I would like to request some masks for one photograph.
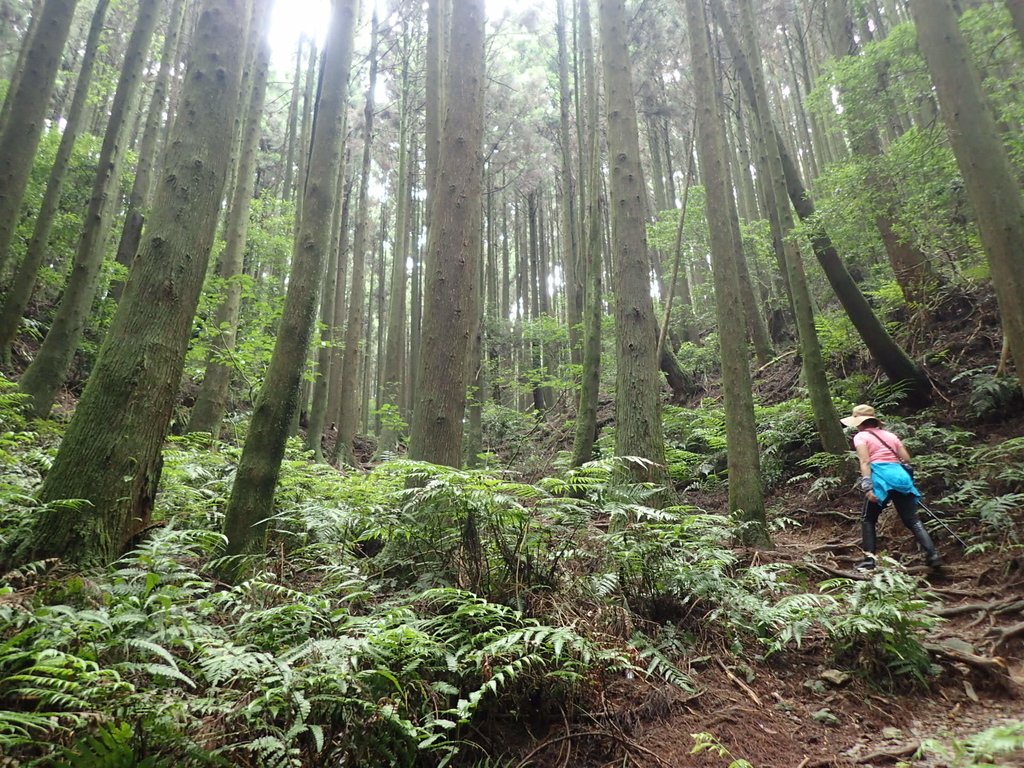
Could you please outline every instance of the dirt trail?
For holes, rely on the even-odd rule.
[[[746,759],[756,768],[881,768],[905,761],[908,765],[936,768],[954,764],[935,756],[915,761],[911,758],[923,739],[960,740],[1001,723],[1024,719],[1024,605],[1024,567],[996,553],[964,558],[955,542],[937,528],[935,537],[946,564],[937,575],[920,565],[913,540],[890,509],[879,522],[879,542],[884,552],[930,580],[934,608],[946,619],[928,639],[935,649],[931,657],[943,669],[928,689],[891,693],[873,688],[855,674],[839,675],[822,642],[811,639],[802,648],[762,660],[739,661],[724,648],[694,663],[692,671],[701,689],[695,696],[634,681],[607,692],[604,713],[596,715],[592,733],[581,723],[573,728],[581,737],[558,740],[565,732],[551,734],[552,742],[536,766],[728,766],[732,759]],[[841,499],[821,511],[788,513],[803,525],[778,534],[773,551],[754,553],[760,561],[812,562],[820,569],[808,585],[833,577],[830,571],[858,577],[851,568],[859,556],[859,524],[851,511],[852,499]],[[732,756],[691,755],[693,733],[711,732]],[[1000,766],[1024,766],[1024,754],[1001,759]],[[999,644],[1000,632],[1017,627],[1017,632]],[[790,499],[785,506],[796,509],[801,500]]]

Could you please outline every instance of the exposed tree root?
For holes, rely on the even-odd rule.
[[[925,649],[939,656],[955,662],[959,662],[984,673],[997,683],[1007,692],[1017,697],[1020,693],[1020,684],[1010,676],[1009,670],[1004,660],[997,657],[987,657],[962,651],[937,643],[927,642],[923,644]]]

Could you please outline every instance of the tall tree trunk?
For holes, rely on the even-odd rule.
[[[355,465],[353,442],[358,429],[362,392],[360,376],[363,356],[369,352],[361,343],[367,318],[365,303],[365,274],[367,254],[373,244],[368,244],[367,230],[370,225],[368,190],[370,175],[374,122],[374,93],[377,71],[377,20],[374,14],[370,59],[370,80],[364,109],[363,148],[357,211],[358,218],[355,227],[351,257],[351,285],[340,384],[340,408],[335,458],[349,465]]]
[[[21,39],[19,51],[9,76],[5,78],[8,82],[7,94],[0,109],[0,135],[3,134],[5,124],[13,104],[12,95],[18,92],[20,79],[26,68],[27,57],[32,50],[32,42],[39,27],[43,16],[42,11],[45,0],[33,0],[32,7],[27,13],[27,22],[24,33],[20,35]],[[19,30],[11,28],[10,31],[13,37],[19,36]]]
[[[445,79],[444,120],[428,237],[421,356],[409,452],[410,458],[451,466],[462,465],[463,417],[465,413],[469,349],[477,323],[477,273],[479,259],[482,180],[483,101],[485,84],[485,13],[483,0],[453,0],[450,42],[450,62]]]
[[[15,75],[16,80],[4,103],[6,114],[0,126],[0,280],[10,256],[10,248],[19,217],[21,206],[44,125],[44,120],[64,47],[69,35],[77,0],[47,0],[40,11],[35,33],[29,38],[24,59]]]
[[[741,536],[747,544],[765,544],[769,541],[765,513],[747,348],[744,336],[743,317],[734,310],[741,300],[735,260],[741,256],[735,252],[729,217],[731,209],[728,199],[727,176],[728,158],[724,140],[724,131],[703,4],[702,0],[685,0],[686,18],[690,39],[698,107],[698,148],[701,170],[705,181],[717,320],[719,328],[728,451],[729,508],[731,513],[746,524],[741,530]]]
[[[331,339],[327,413],[330,430],[337,434],[337,421],[340,417],[342,394],[341,382],[344,350],[345,325],[348,313],[347,292],[349,261],[349,250],[351,198],[354,181],[347,168],[351,165],[347,151],[343,161],[344,173],[343,192],[341,192],[341,207],[338,236],[333,246],[338,252],[338,265],[334,285],[333,318],[331,326]],[[331,458],[337,455],[336,449],[332,449]]]
[[[299,40],[292,86],[292,90],[286,124],[287,133],[284,166],[284,172],[280,198],[289,201],[293,200],[296,147],[298,143],[298,117],[300,98],[302,90],[303,52],[305,45],[305,36],[301,36]]]
[[[219,438],[221,423],[228,406],[232,368],[230,361],[235,345],[242,299],[242,267],[248,236],[250,214],[265,100],[271,53],[268,35],[272,6],[269,0],[255,0],[253,23],[253,36],[258,36],[256,57],[252,70],[252,88],[246,99],[247,110],[235,186],[231,196],[226,225],[226,244],[216,271],[224,286],[224,295],[217,309],[215,320],[218,333],[213,341],[202,384],[190,417],[188,429],[193,432],[208,432]]]
[[[627,44],[629,38],[623,0],[599,0],[599,25],[606,98],[608,152],[612,162],[610,180],[613,256],[615,272],[615,314],[617,339],[616,416],[616,455],[642,458],[652,463],[645,471],[636,474],[657,482],[664,479],[665,452],[660,413],[660,386],[657,328],[650,288],[651,263],[647,245],[644,203],[645,193],[639,146],[639,135]]]
[[[569,128],[570,91],[569,86],[565,0],[557,0],[557,19],[559,98],[559,141],[562,161],[561,180],[563,190],[562,223],[566,300],[571,361],[576,365],[582,362],[580,326],[583,312],[583,292],[577,236],[578,231],[576,190],[574,181]]]
[[[25,558],[56,556],[81,566],[108,562],[118,556],[133,532],[149,521],[162,465],[161,450],[176,399],[194,317],[218,220],[242,66],[243,41],[250,13],[246,0],[202,0],[202,26],[194,41],[195,50],[186,76],[183,97],[185,107],[175,124],[149,225],[123,297],[103,343],[97,362],[39,495],[45,505],[19,554]],[[86,499],[89,508],[49,503],[62,499]]]
[[[56,219],[64,183],[86,106],[109,0],[98,0],[86,41],[76,87],[54,163],[50,171],[44,196],[25,255],[0,311],[0,356],[4,355],[16,336],[23,315],[30,301],[39,270],[48,252],[49,237]]]
[[[601,252],[602,241],[600,199],[600,176],[601,154],[599,145],[598,104],[598,90],[589,6],[589,0],[579,0],[580,47],[584,70],[583,85],[586,120],[586,145],[581,144],[579,153],[587,155],[590,175],[587,185],[586,208],[583,249],[586,279],[583,363],[572,458],[572,465],[577,467],[592,460],[597,433],[597,417],[600,383],[601,336],[603,315]]]
[[[160,66],[150,101],[146,123],[138,150],[138,161],[116,256],[117,261],[128,269],[137,252],[145,219],[145,211],[152,183],[156,147],[164,117],[168,84],[172,68],[177,57],[181,28],[184,21],[185,0],[174,0],[168,19]],[[123,284],[119,283],[110,289],[118,298],[123,290]]]
[[[987,256],[999,305],[1002,325],[1015,364],[1017,376],[1024,387],[1024,263],[1019,252],[1024,239],[1024,201],[1004,145],[1001,140],[991,107],[986,100],[968,48],[949,0],[911,0],[910,6],[918,34],[918,43],[931,75],[954,153],[976,216],[983,246]]]
[[[31,398],[31,408],[37,416],[47,416],[64,381],[84,330],[98,286],[98,279],[119,193],[126,138],[127,118],[140,86],[149,47],[159,16],[160,0],[140,0],[135,26],[128,44],[98,161],[97,171],[73,267],[52,324],[36,356],[19,381],[19,388]]]
[[[411,115],[409,105],[410,91],[409,68],[409,40],[407,32],[403,36],[404,55],[402,63],[399,141],[399,165],[396,192],[397,196],[390,307],[387,319],[386,350],[383,367],[381,407],[388,410],[378,441],[378,454],[395,451],[402,430],[401,423],[405,412],[406,326],[406,312],[408,273],[407,267],[409,236],[409,213],[411,198],[411,188],[409,166],[412,159],[412,151],[409,140]]]
[[[225,530],[228,554],[263,554],[267,523],[272,514],[274,494],[311,337],[326,251],[330,248],[331,224],[342,152],[341,143],[354,33],[355,3],[336,0],[325,46],[324,76],[319,98],[302,217],[299,223],[300,232],[276,343],[263,387],[257,400],[225,515]]]
[[[786,191],[782,162],[777,145],[766,138],[767,160],[765,184],[772,189],[770,197],[774,203],[783,241],[783,257],[791,293],[804,377],[819,438],[825,451],[837,454],[845,452],[848,448],[830,392],[813,315],[812,300],[803,266],[800,250],[794,234],[794,222]],[[763,137],[769,137],[772,129],[763,72],[755,55],[762,48],[755,27],[754,9],[751,0],[740,0],[742,42],[749,58],[754,85],[754,116],[758,120]]]
[[[788,194],[794,208],[802,220],[812,225],[810,236],[812,248],[834,291],[869,352],[891,381],[907,384],[907,399],[918,403],[930,402],[931,384],[924,372],[891,337],[852,278],[825,230],[815,220],[815,207],[812,199],[773,119],[768,145],[777,147],[782,161]],[[721,0],[712,0],[712,5],[733,58],[738,75],[751,105],[756,104],[755,87],[749,63],[726,16],[721,10]]]

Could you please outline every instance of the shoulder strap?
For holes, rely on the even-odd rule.
[[[868,432],[872,435],[889,450],[891,451],[900,463],[903,463],[903,460],[899,453],[885,440],[872,429],[869,429]]]

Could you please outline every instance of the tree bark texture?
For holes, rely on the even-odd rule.
[[[242,300],[242,267],[247,242],[253,190],[271,54],[268,35],[272,6],[270,0],[255,0],[253,26],[257,48],[251,79],[251,93],[246,95],[247,112],[235,184],[230,201],[226,224],[226,242],[216,272],[223,283],[224,295],[216,311],[215,320],[217,335],[213,340],[203,381],[189,420],[189,432],[210,432],[215,438],[219,437],[221,423],[228,406],[232,368],[229,359],[234,350]]]
[[[69,35],[77,0],[47,0],[41,10],[35,33],[29,38],[24,59],[16,73],[16,86],[5,99],[5,116],[0,129],[0,280],[7,264],[24,194],[29,180],[35,154],[43,130],[50,94],[53,88],[63,49]]]
[[[639,134],[627,43],[629,37],[623,0],[599,0],[599,24],[606,99],[608,152],[611,159],[610,188],[613,260],[615,280],[615,314],[617,341],[616,414],[616,455],[644,458],[654,464],[653,470],[644,478],[656,481],[664,478],[665,453],[660,414],[660,383],[656,320],[651,295],[651,264],[647,246],[645,217],[645,191],[639,145]]]
[[[483,0],[453,0],[450,42],[450,62],[445,80],[444,114],[434,198],[431,211],[425,267],[424,304],[419,370],[409,454],[414,459],[457,467],[462,463],[463,418],[465,414],[469,348],[477,326],[477,272],[479,268],[481,220],[483,107],[485,67],[485,12]]]
[[[352,54],[355,19],[355,0],[336,0],[325,46],[324,77],[317,110],[304,203],[287,295],[274,350],[264,383],[256,404],[225,516],[228,555],[262,554],[265,546],[267,519],[272,515],[274,493],[297,400],[316,315],[317,300],[327,250],[331,245],[331,221],[337,191],[338,167],[342,157],[342,132]]]
[[[918,43],[927,63],[938,97],[940,108],[965,185],[976,215],[983,246],[987,256],[998,301],[1003,329],[1008,340],[1018,379],[1024,384],[1024,261],[1021,257],[1021,248],[1024,243],[1024,202],[991,108],[985,98],[978,75],[949,0],[911,0],[911,10],[918,34]]]
[[[145,219],[145,210],[151,190],[155,155],[161,127],[163,125],[169,79],[177,57],[178,43],[185,15],[186,0],[174,0],[167,22],[159,72],[154,83],[144,130],[138,149],[138,159],[135,175],[116,255],[117,261],[128,269],[137,252]],[[118,297],[123,289],[123,284],[114,287]],[[174,119],[169,114],[167,120]]]
[[[63,383],[82,336],[96,292],[106,246],[120,192],[121,172],[127,140],[128,118],[142,82],[146,58],[159,16],[160,0],[141,0],[132,33],[128,43],[98,160],[97,171],[73,266],[52,324],[41,347],[19,381],[19,389],[31,398],[31,408],[38,417],[47,416]]]
[[[729,216],[734,209],[729,203],[728,160],[720,103],[716,85],[703,0],[685,0],[686,20],[690,39],[693,71],[698,97],[698,153],[706,190],[716,310],[719,329],[728,455],[729,512],[745,523],[741,536],[748,544],[763,544],[768,542],[749,364],[742,313],[735,311],[741,300],[738,272],[735,261],[742,256],[736,252]]]
[[[49,237],[58,213],[64,182],[85,111],[109,0],[99,0],[95,9],[85,45],[74,95],[68,113],[55,160],[49,174],[44,195],[24,257],[0,311],[0,357],[15,339],[23,315],[30,301],[40,268],[48,252]]]
[[[191,63],[185,77],[181,110],[172,134],[149,225],[122,298],[80,402],[39,496],[48,505],[39,517],[24,551],[29,557],[57,556],[82,565],[108,562],[119,555],[131,534],[149,520],[161,471],[161,450],[178,391],[187,347],[219,215],[242,66],[242,46],[250,13],[247,0],[203,0]],[[84,510],[51,503],[63,499],[83,499],[90,503]]]

